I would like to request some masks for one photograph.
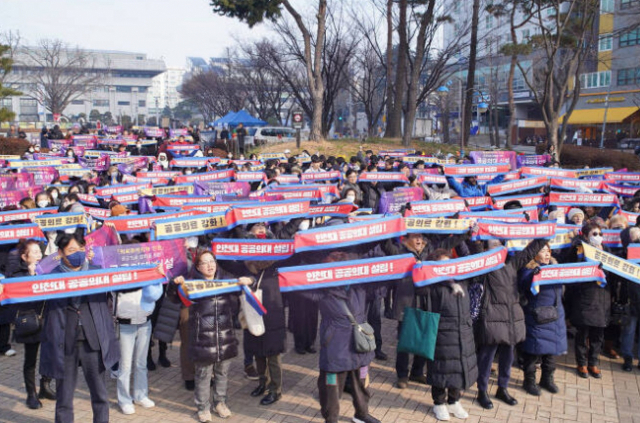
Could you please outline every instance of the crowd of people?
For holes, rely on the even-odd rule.
[[[24,344],[23,368],[27,407],[38,410],[44,400],[55,401],[55,422],[74,421],[73,400],[80,365],[90,392],[94,422],[109,422],[108,373],[116,379],[118,405],[124,415],[155,406],[147,381],[148,370],[172,366],[165,352],[176,336],[180,343],[180,365],[184,388],[194,392],[195,413],[201,423],[233,415],[226,402],[230,362],[242,355],[245,377],[257,383],[250,394],[266,407],[286,396],[283,362],[288,332],[293,336],[295,354],[319,354],[318,397],[325,422],[338,422],[342,392],[350,393],[355,409],[354,422],[379,422],[368,410],[371,361],[389,359],[386,352],[396,342],[381,335],[382,318],[396,320],[398,337],[415,322],[407,318],[409,308],[440,315],[432,357],[398,350],[395,355],[396,389],[405,389],[412,383],[430,386],[435,418],[442,421],[469,416],[460,401],[464,391],[476,385],[478,406],[493,409],[489,386],[493,363],[497,360],[497,390],[492,397],[513,407],[519,396],[561,392],[554,379],[557,357],[568,353],[568,338],[573,338],[576,372],[580,378],[601,378],[600,355],[620,360],[620,370],[631,372],[639,346],[640,279],[634,276],[635,244],[640,242],[640,191],[634,183],[640,174],[609,169],[563,170],[547,156],[533,165],[518,167],[513,163],[483,163],[479,158],[434,156],[411,150],[374,151],[362,149],[349,158],[307,152],[257,155],[242,151],[218,157],[187,130],[69,135],[63,142],[31,147],[22,158],[3,157],[2,189],[25,195],[2,195],[1,229],[40,226],[42,234],[0,240],[0,274],[0,354],[17,355],[12,343]],[[153,246],[165,239],[179,243],[172,264],[132,253],[129,265],[157,264],[163,282],[94,291],[12,299],[11,282],[26,280],[45,283],[54,277],[77,278],[105,270],[104,248]],[[457,268],[435,282],[418,283],[415,270],[383,278],[357,274],[357,283],[334,281],[338,277],[321,274],[334,282],[316,285],[296,279],[293,289],[284,289],[283,272],[295,269],[311,273],[342,265],[363,266],[374,260],[402,258],[433,268],[509,249],[499,266],[468,273]],[[625,271],[604,267],[605,277],[586,277],[539,285],[538,278],[546,267],[589,262],[591,248],[624,259]],[[317,242],[286,254],[248,252],[243,249],[229,255],[215,245],[301,245],[305,234],[325,234],[332,242]],[[342,242],[341,231],[400,216],[400,229],[372,232],[351,242]],[[232,211],[293,203],[301,208],[241,218]],[[193,281],[218,287],[230,279],[238,290],[194,295]],[[527,237],[506,235],[509,225],[535,229],[547,222],[551,232]],[[524,370],[523,392],[508,391],[513,364]],[[82,215],[72,224],[41,223],[40,217]],[[92,235],[107,230],[115,240],[96,245]],[[169,222],[191,222],[159,231],[165,214]],[[201,225],[194,220],[219,218],[225,223]],[[361,347],[358,330],[376,343]],[[265,308],[253,326],[255,307]],[[52,269],[44,270],[44,263],[56,258]],[[423,228],[408,223],[411,218],[420,220]],[[185,257],[184,269],[177,266],[178,257]],[[121,229],[127,221],[136,221],[132,228]],[[153,346],[158,345],[158,359],[154,361]],[[562,194],[575,194],[574,199],[562,199]]]

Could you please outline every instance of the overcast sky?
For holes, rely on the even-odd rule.
[[[250,30],[247,25],[232,19],[218,16],[213,13],[208,0],[0,0],[0,32],[19,31],[24,44],[33,44],[43,38],[57,38],[69,43],[84,48],[127,51],[145,53],[151,58],[164,58],[167,67],[184,67],[186,57],[193,56],[206,58],[225,55],[225,49],[235,44],[234,36],[244,39],[262,37],[269,34],[265,25],[260,25]]]

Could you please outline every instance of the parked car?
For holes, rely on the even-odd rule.
[[[257,146],[264,145],[271,143],[286,142],[295,140],[296,130],[288,127],[279,127],[267,126],[265,127],[249,128],[248,132],[249,138],[246,142]],[[301,140],[306,140],[305,134],[301,133]]]
[[[618,148],[623,149],[632,149],[636,150],[636,148],[640,146],[640,138],[624,138],[620,140],[618,144]]]

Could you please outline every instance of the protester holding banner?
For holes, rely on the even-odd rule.
[[[24,344],[23,377],[27,394],[26,405],[31,409],[37,409],[42,407],[39,397],[55,401],[56,397],[50,386],[51,379],[45,376],[41,376],[39,394],[36,393],[36,381],[35,374],[42,329],[40,325],[34,330],[28,328],[21,330],[20,325],[16,324],[16,329],[14,330],[15,342]],[[19,269],[13,273],[11,277],[36,276],[36,266],[43,256],[39,241],[33,240],[22,240],[18,246],[18,255],[20,259]],[[37,316],[42,319],[45,303],[44,301],[16,304],[17,312],[17,319],[27,316]]]
[[[105,370],[110,368],[120,359],[120,352],[115,333],[111,311],[108,306],[106,293],[92,295],[48,300],[45,309],[45,317],[42,335],[42,348],[40,364],[40,373],[45,376],[56,379],[57,396],[56,405],[56,422],[69,422],[74,420],[73,403],[79,362],[81,364],[91,396],[94,422],[109,422],[109,406],[108,395],[104,376]],[[83,238],[75,234],[65,234],[58,238],[57,243],[61,257],[61,264],[51,273],[65,273],[83,271],[90,269],[84,250],[85,242]]]
[[[546,239],[536,239],[528,244],[526,248],[507,258],[505,266],[486,275],[483,279],[483,292],[479,316],[476,326],[476,335],[475,339],[478,346],[478,402],[484,409],[492,409],[493,405],[487,392],[491,368],[495,355],[499,353],[499,366],[497,398],[509,405],[517,405],[517,400],[511,396],[507,390],[514,356],[515,345],[525,340],[526,332],[524,316],[519,300],[517,273],[530,262],[547,243]],[[489,242],[500,242],[497,240],[490,240]]]
[[[578,376],[586,379],[590,375],[595,378],[602,378],[599,366],[599,356],[602,351],[604,339],[604,330],[609,322],[611,306],[611,297],[609,285],[604,287],[596,281],[567,285],[566,296],[570,303],[570,323],[576,327],[577,331],[575,338],[575,352]],[[595,223],[589,222],[582,227],[580,236],[576,237],[572,247],[569,251],[566,259],[566,263],[574,263],[579,261],[582,253],[582,241],[600,250],[608,250],[603,245],[603,233],[601,227]]]
[[[521,353],[523,360],[524,380],[523,389],[531,395],[540,396],[540,386],[552,393],[557,393],[558,389],[554,381],[555,363],[555,356],[567,354],[567,340],[564,309],[562,299],[562,285],[541,285],[535,293],[532,289],[532,281],[535,274],[539,272],[540,267],[557,264],[556,260],[551,255],[551,248],[547,243],[538,253],[532,261],[527,264],[525,269],[520,271],[518,283],[521,295],[526,327],[526,337],[521,346]],[[540,384],[536,383],[536,363],[541,362],[542,375],[540,380]],[[552,310],[551,317],[544,320],[541,316],[540,310]]]
[[[220,418],[227,418],[231,416],[231,412],[226,404],[227,393],[228,375],[231,359],[238,355],[238,345],[233,324],[234,318],[238,313],[239,303],[237,294],[231,294],[214,295],[214,296],[195,301],[189,306],[189,358],[195,362],[195,400],[199,422],[206,422],[211,421],[210,384],[213,376],[214,391],[213,398],[213,409]],[[225,279],[218,270],[217,263],[213,253],[207,250],[202,250],[197,255],[194,262],[195,270],[193,279],[212,281],[216,279]],[[237,282],[242,285],[251,285],[253,280],[246,277],[240,277]],[[180,276],[173,280],[173,284],[180,285],[184,282],[184,278]]]
[[[414,255],[418,261],[424,261],[434,250],[443,249],[448,252],[457,247],[467,247],[462,244],[469,238],[469,234],[465,234],[449,236],[438,242],[433,235],[428,237],[420,233],[410,233],[403,237],[399,244],[390,238],[381,245],[385,254],[390,256],[410,253]],[[427,383],[424,374],[425,358],[415,355],[410,373],[409,370],[409,354],[399,351],[396,356],[396,371],[398,379],[396,386],[401,389],[405,389],[408,385],[408,380],[420,383]],[[416,297],[413,279],[409,276],[399,281],[394,284],[393,311],[393,318],[398,321],[398,337],[402,331],[403,316],[405,308],[415,306]]]
[[[162,285],[150,285],[140,289],[122,291],[114,293],[114,315],[116,319],[120,349],[120,358],[118,370],[117,389],[118,403],[123,414],[128,415],[135,413],[134,402],[144,408],[152,408],[156,405],[148,396],[147,361],[147,355],[151,338],[152,327],[150,319],[155,307],[155,303],[163,293]],[[133,396],[130,391],[130,382],[132,371],[132,366],[134,379]]]
[[[486,184],[479,185],[475,176],[465,176],[463,182],[459,183],[456,179],[450,176],[447,176],[447,181],[450,187],[458,193],[462,198],[473,197],[479,197],[487,195],[487,189],[490,184],[496,184],[502,182],[504,179],[504,175],[498,175]]]
[[[434,355],[434,360],[427,360],[427,384],[432,386],[433,411],[437,420],[449,421],[451,414],[460,419],[464,419],[469,416],[460,403],[462,391],[472,386],[478,378],[478,371],[474,338],[471,321],[469,295],[466,281],[456,282],[451,279],[416,289],[416,294],[421,298],[420,303],[423,310],[438,313],[440,317]],[[435,249],[427,258],[428,261],[442,261],[451,259],[450,249]]]

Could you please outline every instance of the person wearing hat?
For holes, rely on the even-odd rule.
[[[581,209],[577,208],[573,208],[571,209],[570,209],[567,215],[569,222],[576,225],[580,226],[584,223],[585,215],[583,211]]]

